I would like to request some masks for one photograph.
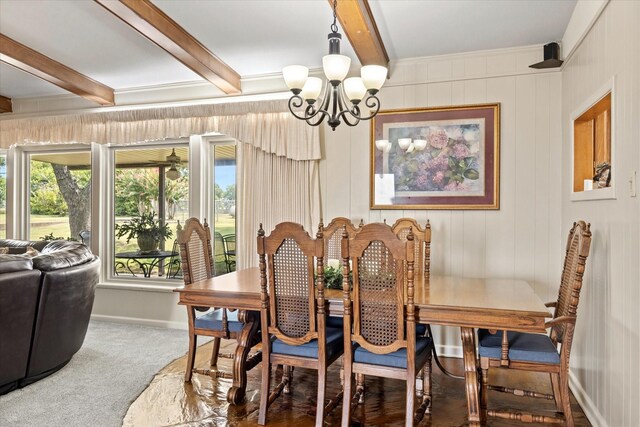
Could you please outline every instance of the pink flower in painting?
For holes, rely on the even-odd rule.
[[[420,174],[416,179],[415,183],[419,189],[423,190],[427,188],[428,180],[428,178],[426,174]]]
[[[461,159],[470,155],[470,152],[468,148],[465,144],[456,144],[453,148],[453,154],[456,158]]]
[[[444,188],[445,191],[463,191],[467,190],[466,186],[463,184],[456,181],[450,181]]]
[[[449,138],[445,130],[438,130],[430,133],[428,138],[431,146],[437,149],[442,149],[447,145]]]
[[[443,183],[445,175],[444,174],[442,171],[438,171],[434,176],[432,179],[433,183],[437,185],[441,185]]]
[[[448,169],[448,160],[447,156],[443,155],[440,155],[429,162],[427,166],[429,170],[434,171],[442,170],[443,171]]]

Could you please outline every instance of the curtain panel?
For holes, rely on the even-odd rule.
[[[243,244],[238,246],[238,268],[244,268],[258,266],[257,245],[257,234],[261,223],[268,236],[279,222],[287,221],[299,223],[314,238],[320,218],[320,191],[319,162],[315,160],[297,161],[266,153],[249,144],[240,144],[239,149],[241,162],[240,169],[241,209],[238,215],[238,233]]]
[[[216,132],[227,135],[269,153],[295,160],[319,160],[321,156],[318,129],[292,117],[288,110],[287,101],[240,102],[223,104],[133,109],[129,110],[26,118],[0,118],[0,148],[8,148],[15,144],[72,143],[126,144],[177,138]]]

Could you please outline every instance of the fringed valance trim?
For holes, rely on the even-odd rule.
[[[7,148],[16,144],[51,143],[59,144],[78,143],[123,144],[185,137],[215,132],[224,134],[273,154],[295,160],[320,160],[321,154],[318,129],[296,119],[289,113],[286,101],[243,102],[208,105],[165,107],[119,111],[0,120],[0,147]]]

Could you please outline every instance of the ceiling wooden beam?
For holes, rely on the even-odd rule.
[[[148,0],[94,0],[99,4],[163,49],[192,70],[228,94],[236,94],[241,92],[240,75],[216,56],[177,23]]]
[[[339,0],[337,4],[336,14],[341,26],[360,61],[362,65],[377,65],[388,66],[389,58],[385,48],[367,0]],[[329,2],[333,8],[333,0],[329,0]]]
[[[113,89],[94,80],[0,33],[0,60],[21,70],[27,72],[80,96],[103,105],[114,105],[114,93]]]
[[[0,113],[12,112],[12,103],[10,98],[0,95]]]

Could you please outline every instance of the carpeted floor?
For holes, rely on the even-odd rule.
[[[98,427],[121,426],[123,417],[132,401],[145,389],[158,371],[170,362],[186,353],[188,346],[188,335],[186,331],[96,321],[92,321],[82,348],[62,370],[38,382],[0,397],[0,423],[1,427],[80,426],[91,426]]]

